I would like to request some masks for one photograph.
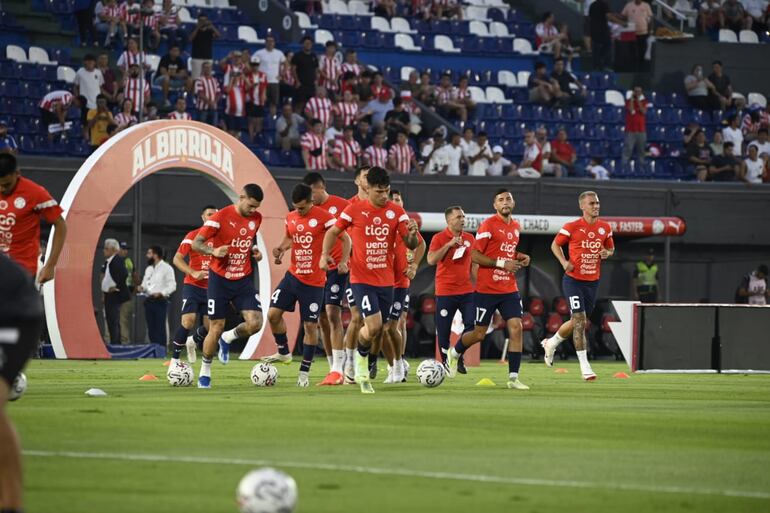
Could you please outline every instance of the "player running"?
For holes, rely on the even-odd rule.
[[[349,245],[347,252],[343,252],[343,242],[339,238],[332,250],[331,256],[335,263],[330,265],[327,273],[324,294],[324,308],[321,312],[319,319],[327,358],[331,357],[330,364],[330,372],[319,385],[340,385],[344,383],[343,373],[345,361],[345,353],[342,320],[341,316],[343,295],[347,287],[348,273]],[[303,179],[303,183],[311,187],[312,191],[312,201],[318,207],[328,212],[336,218],[349,204],[348,200],[338,196],[328,194],[324,177],[319,172],[308,172]],[[350,244],[349,236],[345,235],[348,245]]]
[[[179,364],[182,347],[186,347],[188,360],[191,364],[196,361],[196,338],[203,340],[208,332],[209,319],[206,315],[208,276],[211,256],[198,253],[192,250],[192,243],[201,228],[198,228],[187,233],[173,258],[174,266],[185,274],[182,296],[181,323],[172,340],[172,358],[168,373],[172,372],[172,367]],[[217,212],[217,208],[211,205],[207,205],[202,209],[201,218],[204,224]],[[194,328],[199,317],[202,323],[193,336],[188,336],[190,330]],[[214,244],[209,240],[206,244],[211,248]]]
[[[563,291],[569,302],[571,318],[561,326],[553,336],[543,340],[541,344],[545,351],[544,361],[548,367],[552,367],[555,350],[561,342],[572,335],[582,374],[582,378],[587,381],[596,380],[596,375],[592,369],[587,356],[585,332],[585,320],[593,311],[600,275],[601,260],[607,259],[614,254],[614,242],[611,228],[608,223],[599,219],[600,203],[597,193],[593,191],[584,191],[579,196],[579,207],[583,214],[581,218],[564,225],[551,243],[551,250],[565,271],[562,282]],[[569,260],[566,258],[561,247],[568,243]]]
[[[262,256],[255,243],[256,234],[263,218],[257,210],[265,196],[260,186],[255,184],[246,184],[243,189],[236,204],[227,206],[214,214],[206,221],[193,240],[192,247],[194,251],[212,257],[209,269],[207,296],[207,313],[209,317],[209,331],[204,341],[201,368],[198,381],[198,388],[211,388],[211,363],[218,344],[220,361],[225,365],[229,360],[229,344],[237,338],[247,338],[261,329],[263,321],[260,299],[254,287],[252,257],[259,263]],[[245,320],[230,331],[224,332],[226,311],[230,302]],[[211,245],[205,244],[211,240]]]
[[[507,386],[511,389],[526,390],[530,388],[518,379],[523,343],[521,318],[522,314],[522,305],[514,272],[530,264],[530,256],[517,251],[520,233],[520,225],[511,216],[515,203],[511,193],[506,189],[499,189],[495,195],[493,204],[496,214],[483,222],[477,231],[476,238],[471,250],[472,261],[479,265],[474,301],[475,315],[475,327],[472,331],[466,332],[453,348],[448,349],[447,364],[450,379],[456,376],[459,358],[468,348],[484,339],[495,310],[499,311],[506,322],[510,341],[508,353],[509,379]]]
[[[327,233],[324,240],[320,266],[326,270],[331,262],[330,254],[337,238],[347,229],[352,240],[353,250],[351,261],[350,281],[354,297],[364,318],[364,325],[358,333],[358,345],[355,358],[355,381],[360,385],[362,393],[374,393],[370,381],[367,357],[374,339],[382,335],[384,321],[389,313],[393,295],[393,263],[390,255],[395,249],[395,238],[402,237],[408,249],[415,249],[419,241],[417,234],[418,228],[416,222],[410,219],[402,208],[389,201],[390,180],[386,170],[379,167],[371,167],[366,177],[368,188],[368,200],[351,204],[342,212],[335,225]]]
[[[42,284],[54,278],[55,270],[66,237],[67,229],[66,223],[62,215],[63,211],[47,190],[33,181],[21,176],[16,157],[9,153],[0,153],[0,252],[4,253],[21,266],[33,277],[37,276],[37,283]],[[41,219],[53,225],[54,234],[48,258],[42,268],[37,272],[40,253],[40,225]]]
[[[285,311],[294,311],[295,304],[299,302],[301,318],[304,324],[304,341],[303,356],[298,377],[297,387],[309,387],[309,373],[318,344],[319,316],[323,303],[326,272],[319,267],[319,263],[324,236],[327,230],[335,224],[336,219],[332,214],[312,203],[312,189],[307,184],[302,183],[295,186],[292,193],[292,203],[295,210],[289,213],[286,219],[286,235],[280,245],[272,251],[276,264],[280,264],[285,252],[291,250],[291,262],[289,270],[272,295],[268,318],[278,349],[277,354],[264,360],[269,361],[291,362],[291,358],[283,315]],[[345,244],[349,253],[349,239]]]
[[[450,344],[451,328],[456,312],[460,311],[465,328],[464,333],[473,330],[475,318],[473,295],[473,287],[477,280],[478,264],[473,263],[471,255],[474,242],[474,236],[463,231],[465,223],[465,214],[461,206],[450,206],[445,211],[447,228],[432,238],[427,258],[428,265],[436,265],[435,284],[436,310],[435,318],[437,335],[442,361],[446,364],[446,357]],[[466,374],[462,356],[458,359],[458,372]]]

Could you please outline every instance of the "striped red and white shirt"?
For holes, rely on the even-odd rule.
[[[289,63],[285,63],[281,66],[280,77],[280,81],[291,87],[298,85],[296,79],[292,71],[292,67]]]
[[[265,105],[266,93],[268,82],[267,76],[264,72],[258,71],[256,72],[247,74],[248,90],[248,94],[247,101],[259,106]]]
[[[333,154],[335,157],[341,161],[343,167],[358,167],[358,161],[361,155],[361,149],[359,143],[354,139],[350,141],[340,137],[336,142]]]
[[[470,99],[471,95],[470,91],[468,87],[464,87],[464,88],[457,87],[455,90],[456,98],[461,100]]]
[[[339,88],[339,81],[342,74],[342,67],[339,61],[335,57],[330,58],[325,55],[320,57],[319,62],[319,72],[320,70],[319,84],[327,89],[327,90],[336,92]]]
[[[386,168],[387,164],[388,156],[388,150],[383,147],[377,147],[373,145],[365,149],[364,154],[364,159],[366,164],[370,166],[376,166]]]
[[[328,168],[326,152],[327,154],[327,145],[326,141],[322,135],[319,136],[312,132],[306,132],[300,139],[301,148],[308,151],[310,154],[308,158],[307,169],[312,170],[324,170]],[[313,155],[314,153],[318,153],[318,155]]]
[[[149,16],[144,17],[144,26],[149,29],[153,31],[158,30],[160,25],[161,20],[161,16],[158,12],[154,14]]]
[[[356,63],[350,63],[344,62],[341,66],[343,75],[347,73],[353,73],[358,78],[361,74],[364,68],[360,64]]]
[[[56,90],[58,91],[53,91],[45,95],[38,106],[42,109],[53,113],[57,104],[62,104],[65,108],[72,104],[73,96],[70,92],[63,90]]]
[[[106,17],[122,19],[123,15],[123,6],[117,4],[110,6],[104,6],[102,12],[102,16]]]
[[[170,113],[169,113],[167,117],[168,119],[179,120],[192,120],[192,119],[191,115],[187,112],[182,112],[174,111]]]
[[[203,100],[205,99],[216,101],[221,92],[221,88],[217,79],[213,76],[208,76],[201,75],[195,82],[194,87],[196,108],[199,110],[216,110],[216,107],[211,109],[208,103]]]
[[[137,52],[133,53],[125,50],[120,56],[117,62],[117,66],[127,70],[131,65],[136,64],[140,66],[140,68],[143,67],[146,62],[146,52]]]
[[[319,119],[322,123],[325,129],[329,127],[331,123],[332,106],[332,102],[327,98],[312,97],[306,104],[305,111],[311,119]]]
[[[141,19],[140,6],[138,3],[134,3],[130,11],[129,8],[128,3],[123,3],[119,5],[120,12],[120,16],[121,20],[129,24],[135,25],[139,24]]]
[[[137,117],[132,114],[126,114],[121,112],[115,115],[113,120],[120,130],[132,124],[138,123]]]
[[[359,106],[357,102],[339,102],[334,105],[334,111],[335,115],[342,118],[343,122],[343,126],[347,126],[353,124],[359,111]]]
[[[233,71],[237,71],[243,73],[244,71],[244,65],[240,63],[233,64],[229,63],[222,65],[222,69],[224,73],[223,82],[225,84],[230,84],[230,75]]]
[[[168,29],[175,29],[179,27],[177,23],[179,8],[176,6],[172,5],[168,11],[164,11],[161,16],[162,26],[161,28]]]
[[[225,113],[232,116],[243,117],[246,113],[246,86],[245,82],[241,80],[228,87],[225,92],[226,96],[226,102]]]
[[[440,87],[436,89],[437,96],[437,100],[438,104],[443,104],[448,102],[453,101],[457,98],[457,90],[455,87],[451,87],[445,88]]]
[[[407,144],[403,145],[395,144],[389,149],[389,158],[393,158],[395,165],[395,172],[401,174],[409,174],[411,171],[411,164],[415,156],[413,149]]]
[[[128,78],[125,83],[124,92],[124,97],[131,100],[134,108],[134,112],[138,112],[143,109],[145,96],[147,98],[151,94],[149,81],[141,77],[139,78]],[[143,87],[139,85],[140,83],[144,86]]]

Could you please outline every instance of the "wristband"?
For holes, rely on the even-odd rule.
[[[496,267],[502,269],[504,269],[506,260],[501,258],[498,258],[496,261]]]

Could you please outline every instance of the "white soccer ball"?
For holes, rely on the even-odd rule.
[[[277,383],[278,375],[278,371],[276,367],[270,363],[260,362],[253,367],[251,373],[251,380],[254,385],[265,387],[273,386]]]
[[[297,484],[292,477],[278,470],[271,468],[261,468],[250,472],[243,477],[239,483],[237,490],[237,500],[240,513],[292,513],[296,508],[298,496]]]
[[[180,362],[177,364],[171,364],[168,371],[167,376],[168,381],[171,386],[180,387],[186,387],[192,385],[194,378],[194,372],[191,366],[184,362]]]
[[[14,401],[19,399],[25,392],[27,388],[27,379],[26,375],[22,372],[20,372],[14,381],[11,387],[9,398],[10,401]]]
[[[428,359],[421,362],[418,367],[416,373],[417,379],[423,386],[431,388],[436,387],[442,384],[445,378],[445,373],[443,364],[434,359]]]

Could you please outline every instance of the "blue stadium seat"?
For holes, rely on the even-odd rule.
[[[458,35],[465,36],[470,34],[469,29],[469,24],[465,21],[461,21],[455,20],[451,21],[451,25],[450,30],[452,35]]]
[[[447,20],[432,20],[430,23],[430,32],[433,34],[447,34],[451,33],[451,22]]]
[[[670,100],[670,105],[679,108],[684,108],[689,106],[685,95],[678,93],[671,93]]]
[[[361,32],[353,31],[344,31],[341,40],[341,42],[344,47],[351,48],[358,47],[362,45],[363,36]]]
[[[481,51],[481,47],[482,43],[481,38],[474,36],[463,37],[462,39],[460,47],[464,52],[477,52]]]
[[[484,38],[480,38],[482,41],[482,51],[489,53],[496,53],[500,52],[505,51],[501,43],[501,40],[497,38],[486,37]]]

